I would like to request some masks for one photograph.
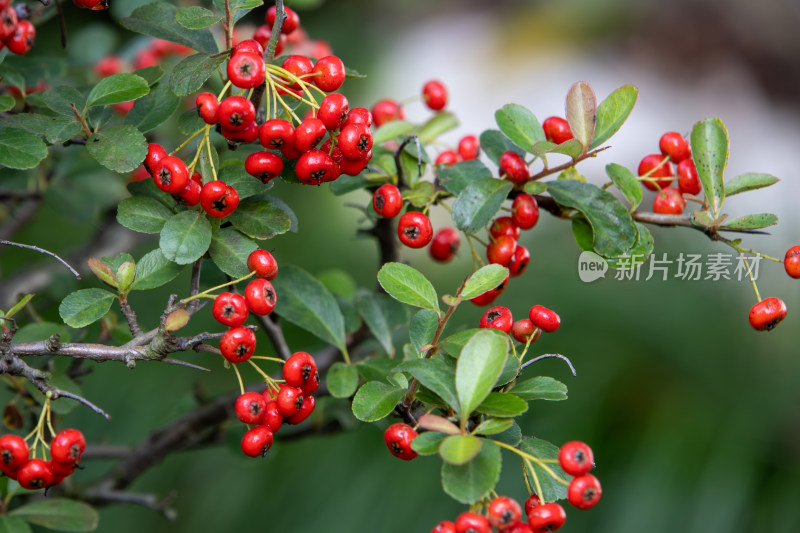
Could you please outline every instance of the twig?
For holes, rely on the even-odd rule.
[[[521,365],[517,375],[518,377],[524,369],[533,364],[541,360],[551,358],[557,358],[562,360],[566,362],[572,372],[573,376],[577,376],[576,371],[572,363],[567,357],[560,354],[543,354],[526,362]]]
[[[135,311],[131,308],[129,304],[125,298],[121,298],[119,304],[120,302],[120,309],[128,324],[129,329],[134,336],[138,336],[142,334],[142,331],[138,323],[137,318]]]
[[[62,48],[66,49],[67,45],[67,32],[65,18],[62,6],[60,0],[55,0],[56,5],[59,19],[60,31],[61,42]],[[40,0],[44,6],[48,5],[49,1],[44,0]]]
[[[256,315],[257,320],[265,332],[277,354],[282,359],[287,360],[291,357],[292,353],[286,341],[278,318],[273,318],[273,315],[261,316]]]
[[[51,256],[57,260],[70,270],[77,279],[82,279],[79,273],[63,259],[56,254],[52,252],[48,251],[36,246],[18,243],[6,240],[0,240],[0,245],[8,245],[26,249],[36,251],[43,254]]]
[[[48,390],[52,392],[52,399],[57,399],[61,397],[72,399],[91,409],[91,410],[109,420],[112,419],[110,415],[102,409],[87,399],[83,397],[61,389],[53,387],[48,384],[42,392],[46,393]]]
[[[283,24],[286,18],[283,0],[277,0],[275,21],[271,30],[271,35],[264,52],[263,59],[266,64],[270,64],[274,59]],[[265,118],[261,103],[266,89],[266,83],[264,83],[254,89],[250,99],[257,111],[257,122],[263,122]]]
[[[592,157],[596,157],[597,154],[611,147],[609,146],[604,146],[585,153],[581,155],[577,158],[555,167],[545,168],[538,173],[530,177],[528,181],[535,181],[547,176],[567,169],[576,166],[579,162]]]

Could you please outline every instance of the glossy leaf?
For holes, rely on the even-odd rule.
[[[405,395],[406,389],[393,386],[380,382],[372,381],[364,384],[358,391],[353,399],[352,406],[353,413],[360,421],[370,422],[382,419],[390,414]]]
[[[486,225],[497,213],[513,187],[513,183],[503,180],[488,178],[480,178],[468,184],[458,196],[453,204],[453,221],[458,229],[469,234],[474,234]]]
[[[507,429],[499,433],[493,435],[491,439],[508,444],[512,446],[516,446],[522,441],[522,432],[520,426],[512,419],[502,419],[504,420],[508,420],[512,422],[511,426]]]
[[[545,182],[537,181],[532,181],[525,184],[524,188],[524,192],[528,194],[533,195],[543,194],[547,189],[547,185]]]
[[[234,278],[239,278],[249,274],[250,270],[247,265],[248,256],[259,247],[256,243],[235,229],[231,228],[220,228],[213,231],[210,246],[208,250],[212,260],[224,273]]]
[[[508,340],[484,329],[474,334],[464,346],[458,359],[455,376],[455,384],[462,417],[466,417],[482,403],[494,386],[503,368],[508,352]]]
[[[112,304],[116,298],[115,294],[103,289],[95,288],[77,290],[66,296],[62,301],[59,307],[59,313],[64,323],[74,328],[82,328],[102,318],[109,310]]]
[[[0,515],[0,533],[31,533],[32,531],[27,522],[21,518],[10,515]]]
[[[532,148],[535,143],[546,140],[544,131],[539,121],[532,112],[523,106],[516,104],[508,104],[496,111],[495,116],[496,122],[502,133],[512,141],[518,147],[528,152],[532,152]]]
[[[492,171],[485,166],[482,162],[476,159],[458,162],[450,166],[441,167],[437,172],[437,182],[452,194],[456,195],[460,194],[467,185],[476,180],[494,177]]]
[[[149,86],[146,80],[134,74],[124,73],[119,73],[104,78],[93,87],[88,96],[86,105],[87,107],[100,106],[106,106],[135,100],[148,94],[150,90]]]
[[[99,516],[96,510],[85,503],[61,498],[48,498],[48,499],[32,502],[11,511],[8,515],[23,519],[29,523],[60,531],[79,532],[88,532],[93,531],[98,527]]]
[[[455,435],[460,432],[459,428],[451,421],[441,416],[430,414],[426,414],[419,417],[418,422],[420,427],[428,430],[441,432],[450,435]]]
[[[140,131],[129,125],[120,125],[111,127],[96,132],[87,140],[86,149],[95,160],[105,167],[117,173],[126,173],[131,172],[142,163],[147,153],[147,141]]]
[[[231,24],[235,23],[244,16],[251,10],[263,5],[263,0],[229,0],[229,8],[231,12]],[[225,13],[225,4],[224,0],[214,0],[214,3],[220,13]],[[297,7],[294,3],[292,7]]]
[[[458,410],[460,403],[456,392],[455,369],[452,361],[441,355],[436,355],[428,359],[416,359],[405,361],[396,367],[395,371],[406,372],[416,379],[424,386],[432,391],[451,407]]]
[[[410,340],[419,355],[422,346],[430,343],[433,339],[436,330],[438,325],[438,317],[435,312],[427,309],[422,309],[413,316],[409,326],[409,334]]]
[[[378,281],[385,291],[391,296],[402,303],[435,311],[439,311],[437,294],[430,281],[419,271],[405,264],[391,262],[385,264],[378,273]]]
[[[434,431],[428,431],[419,434],[411,443],[411,448],[421,455],[433,455],[438,453],[439,447],[446,435],[442,433]]]
[[[337,362],[332,365],[325,378],[329,391],[334,398],[347,398],[353,395],[358,387],[359,379],[359,374],[357,368],[351,365],[348,365],[342,362]]]
[[[466,281],[462,290],[461,295],[461,299],[471,299],[497,287],[509,276],[509,272],[506,267],[496,264],[489,264],[481,268],[472,274]]]
[[[185,58],[176,65],[171,74],[169,84],[171,90],[178,96],[186,96],[199,90],[210,76],[215,73],[220,66],[224,63],[227,58],[225,55],[213,56],[206,54],[199,53]]]
[[[691,143],[692,155],[703,190],[714,217],[718,217],[725,198],[725,187],[723,178],[728,158],[729,143],[727,129],[719,119],[713,118],[704,120],[695,124],[690,137]]]
[[[152,130],[168,120],[178,108],[180,104],[180,100],[165,84],[160,84],[155,86],[147,95],[136,101],[133,108],[125,118],[125,123],[134,126],[140,131],[144,133]]]
[[[538,142],[533,147],[534,153],[541,155],[549,153],[557,153],[566,155],[574,159],[576,159],[583,153],[584,149],[583,145],[578,140],[573,138],[566,141],[560,144],[556,144],[549,141]]]
[[[566,498],[567,486],[556,481],[540,466],[536,463],[532,461],[532,465],[540,484],[542,491],[541,498],[546,501],[554,501]],[[557,460],[559,448],[554,445],[544,440],[536,438],[527,438],[522,440],[519,446],[521,450],[542,460]],[[565,481],[569,481],[571,477],[564,472],[557,461],[546,464],[559,478]],[[534,485],[533,478],[529,475],[530,482],[532,486]]]
[[[131,15],[120,20],[120,24],[129,30],[172,42],[184,45],[199,51],[212,54],[218,51],[214,37],[208,29],[196,30],[190,30],[180,25],[176,20],[177,6],[164,2],[153,2],[134,9]]]
[[[172,211],[165,206],[159,201],[149,197],[139,196],[134,196],[122,200],[118,207],[116,219],[118,223],[127,228],[137,232],[153,234],[160,233],[164,225],[173,215]]]
[[[583,147],[588,148],[594,136],[595,129],[597,118],[597,102],[595,94],[593,90],[587,82],[577,82],[571,86],[568,92],[566,100],[566,118],[569,123],[572,132],[576,139],[581,143]]]
[[[500,158],[503,153],[510,150],[515,152],[524,157],[524,151],[518,147],[500,131],[491,129],[483,132],[480,136],[480,145],[482,150],[493,163],[498,164]]]
[[[119,290],[124,293],[127,293],[134,279],[136,270],[136,264],[131,261],[124,261],[118,268],[116,272],[116,277],[119,282]]]
[[[441,442],[439,450],[439,454],[445,463],[453,465],[462,465],[467,463],[476,457],[482,446],[483,440],[472,435],[450,435]]]
[[[159,287],[171,281],[175,278],[183,271],[185,267],[177,264],[165,258],[160,248],[156,248],[142,257],[137,263],[136,274],[130,290],[146,290]]]
[[[510,417],[515,417],[527,411],[528,407],[527,402],[513,394],[509,393],[491,392],[481,404],[477,407],[477,411],[488,416],[505,418]]]
[[[643,198],[643,194],[642,187],[636,176],[627,168],[612,162],[605,167],[607,175],[609,176],[614,184],[621,192],[631,207],[631,212],[637,209]]]
[[[513,419],[507,418],[489,418],[480,423],[473,431],[475,434],[484,435],[495,435],[501,433],[510,429],[514,423]]]
[[[395,120],[384,124],[375,130],[373,136],[373,144],[378,145],[384,142],[395,139],[399,137],[404,137],[412,133],[414,129],[414,125],[407,121],[401,120]]]
[[[489,494],[498,482],[502,466],[502,456],[499,448],[494,442],[486,440],[482,444],[480,451],[473,460],[463,465],[454,465],[443,463],[441,473],[442,483],[444,491],[454,499],[464,504],[471,504],[480,500]]]
[[[27,169],[36,167],[48,154],[47,146],[38,136],[22,129],[0,126],[0,166],[16,169]]]
[[[748,230],[756,230],[761,229],[775,225],[778,223],[778,218],[776,215],[769,213],[761,213],[742,216],[725,222],[721,227],[723,229]]]
[[[526,401],[537,400],[543,400],[558,401],[567,399],[567,386],[561,382],[550,377],[544,376],[538,376],[533,378],[515,383],[511,390],[513,394]]]
[[[447,111],[443,111],[435,114],[421,126],[418,135],[421,142],[429,143],[435,141],[441,135],[458,127],[458,120],[453,113]]]
[[[165,223],[160,235],[159,246],[165,258],[178,264],[183,265],[191,263],[203,256],[211,245],[212,232],[210,223],[205,217],[196,211],[184,211],[173,216]]]
[[[627,119],[637,100],[638,96],[638,90],[635,86],[626,85],[615,90],[597,107],[597,120],[594,137],[589,146],[590,149],[596,148],[616,133],[622,125]]]
[[[725,184],[725,193],[726,197],[745,192],[758,189],[772,185],[780,180],[776,177],[768,174],[750,173],[746,173],[738,176],[732,179]]]
[[[186,6],[178,9],[176,13],[176,21],[185,28],[194,30],[208,27],[220,21],[222,16],[202,7],[196,6]]]

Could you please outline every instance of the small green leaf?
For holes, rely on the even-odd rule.
[[[392,386],[378,381],[371,381],[366,383],[361,387],[353,398],[352,407],[353,413],[360,421],[371,422],[382,419],[390,414],[405,395],[407,389]]]
[[[122,200],[118,206],[117,217],[118,223],[127,228],[137,232],[153,234],[160,233],[165,224],[173,215],[172,211],[165,206],[159,201],[149,197],[139,196],[134,196]]]
[[[13,108],[16,102],[13,96],[7,95],[0,95],[0,112],[7,111]]]
[[[503,180],[488,178],[480,178],[468,184],[458,196],[453,204],[453,220],[457,228],[469,234],[474,234],[488,223],[497,213],[513,187],[513,183]]]
[[[527,411],[528,407],[527,402],[513,394],[496,392],[491,392],[482,403],[478,406],[476,410],[481,413],[489,416],[505,418],[511,417],[515,417]]]
[[[26,522],[21,518],[15,516],[5,515],[0,515],[0,533],[31,533],[31,529],[27,522]]]
[[[414,128],[413,124],[409,122],[401,120],[395,120],[384,124],[376,129],[373,135],[373,145],[378,145],[390,140],[409,135],[413,132]]]
[[[160,66],[156,65],[137,69],[132,73],[142,78],[147,82],[149,86],[152,86],[160,80],[163,76],[165,72]]]
[[[382,304],[382,299],[388,299],[388,296],[381,294],[369,293],[365,293],[360,295],[357,301],[357,305],[360,315],[374,336],[389,356],[393,356],[395,351],[392,339],[392,328],[390,327],[389,320],[385,313]]]
[[[499,480],[502,464],[502,456],[499,447],[493,442],[485,439],[477,456],[471,461],[463,465],[454,465],[443,463],[441,473],[442,483],[444,491],[453,498],[464,504],[472,504],[482,499],[490,493]]]
[[[727,163],[729,146],[728,133],[723,123],[717,118],[703,120],[695,124],[690,137],[691,143],[692,155],[703,190],[714,217],[718,217],[725,198],[724,173]]]
[[[76,291],[66,296],[62,301],[59,307],[59,313],[64,323],[74,328],[82,328],[102,318],[109,310],[113,302],[116,298],[116,295],[103,289],[91,288]]]
[[[561,382],[550,377],[544,376],[538,376],[527,380],[515,383],[511,390],[513,394],[526,401],[539,400],[543,400],[558,401],[567,399],[567,386]]]
[[[11,318],[22,309],[26,306],[35,295],[36,294],[26,294],[21,300],[12,306],[9,310],[4,316],[7,318]]]
[[[149,86],[146,80],[134,74],[124,73],[109,76],[104,78],[93,87],[87,98],[87,107],[100,106],[106,106],[135,100],[149,93]]]
[[[409,337],[411,342],[419,355],[421,347],[431,342],[433,338],[438,325],[438,316],[434,311],[427,309],[422,309],[413,316],[409,326]]]
[[[485,130],[480,136],[480,144],[481,148],[494,164],[499,164],[499,159],[503,153],[510,150],[515,152],[524,157],[524,151],[518,147],[500,131],[496,130]]]
[[[93,507],[81,502],[59,498],[49,498],[47,499],[30,503],[11,511],[8,515],[23,519],[29,523],[60,531],[75,532],[88,532],[93,531],[98,527],[99,515]]]
[[[132,31],[187,46],[199,51],[211,54],[218,52],[217,45],[213,36],[208,29],[196,30],[190,30],[180,25],[176,19],[177,7],[169,3],[157,1],[139,7],[133,10],[131,15],[120,20],[122,26]]]
[[[156,248],[142,257],[137,264],[136,272],[133,284],[131,286],[131,290],[146,290],[159,287],[171,281],[181,273],[185,267],[177,264],[165,258],[160,248]]]
[[[417,307],[428,309],[438,312],[439,310],[437,294],[429,280],[419,271],[405,264],[389,262],[385,264],[378,273],[378,280],[380,284],[387,293],[400,302]]]
[[[528,152],[532,152],[532,148],[535,143],[546,140],[546,138],[541,124],[532,112],[523,106],[516,104],[508,104],[499,109],[495,114],[495,119],[502,133],[512,141],[518,147]]]
[[[605,167],[607,175],[609,176],[614,184],[620,191],[631,206],[631,212],[637,209],[643,198],[643,194],[642,187],[634,174],[627,168],[612,162]]]
[[[0,166],[17,169],[27,169],[36,167],[48,154],[47,146],[38,136],[22,129],[0,126]]]
[[[516,446],[522,441],[522,433],[519,425],[512,419],[502,419],[504,420],[508,420],[512,422],[511,426],[507,429],[493,436],[493,440],[505,443],[512,446]]]
[[[446,111],[442,111],[437,113],[421,126],[418,135],[421,142],[429,143],[433,142],[441,135],[459,126],[458,120],[454,114]]]
[[[528,194],[533,195],[543,194],[547,189],[547,185],[545,182],[537,181],[532,181],[525,184],[524,188],[524,192]]]
[[[142,163],[147,153],[147,141],[140,131],[129,125],[122,125],[110,127],[94,133],[87,141],[86,148],[90,155],[103,166],[118,173],[126,173],[131,172]]]
[[[216,265],[226,274],[234,278],[239,278],[247,275],[250,271],[247,265],[248,256],[259,247],[256,243],[235,229],[231,228],[218,228],[213,231],[209,250],[209,254]]]
[[[70,86],[58,86],[50,90],[46,91],[41,95],[46,106],[55,112],[65,116],[74,117],[74,112],[70,104],[75,104],[79,113],[86,105],[86,97],[76,89]]]
[[[615,90],[597,107],[597,122],[593,139],[589,146],[590,149],[596,148],[616,133],[622,125],[627,119],[637,100],[638,96],[638,90],[635,86],[626,85]]]
[[[699,210],[692,212],[691,219],[694,224],[703,227],[710,227],[716,224],[717,220],[709,213],[707,209],[705,210]]]
[[[223,54],[215,56],[200,53],[185,58],[176,65],[170,76],[169,85],[172,91],[178,96],[186,96],[200,89],[206,81],[226,60],[227,56]]]
[[[448,354],[454,357],[458,357],[466,344],[474,334],[480,331],[488,331],[502,338],[507,339],[506,333],[494,329],[490,329],[470,328],[472,329],[463,330],[453,334],[441,341],[441,348]]]
[[[508,430],[514,423],[513,419],[507,418],[492,418],[484,420],[472,431],[476,434],[485,435],[495,435]]]
[[[285,233],[291,229],[291,221],[284,211],[268,200],[260,199],[242,201],[237,208],[230,216],[228,220],[241,232],[253,238],[262,240],[271,238],[277,235]]]
[[[723,229],[744,230],[756,230],[761,229],[775,225],[778,223],[778,218],[776,215],[769,213],[761,213],[742,216],[726,222],[726,223],[719,228]]]
[[[176,21],[185,28],[194,30],[208,27],[220,21],[222,16],[202,7],[196,6],[186,6],[178,9],[176,13]]]
[[[439,453],[444,462],[453,465],[464,465],[476,457],[480,451],[483,440],[472,435],[450,435],[440,443]]]
[[[455,369],[452,360],[441,355],[436,355],[428,359],[414,359],[406,361],[396,367],[394,371],[407,372],[424,386],[432,391],[451,407],[458,410],[459,404],[455,386]]]
[[[128,291],[135,277],[136,269],[136,264],[130,261],[124,261],[117,270],[116,276],[119,281],[119,290],[124,293]]]
[[[738,176],[732,179],[725,184],[725,191],[726,197],[745,192],[758,189],[772,185],[780,181],[777,177],[767,174],[747,173]]]
[[[358,387],[359,377],[358,371],[356,367],[340,362],[336,362],[331,367],[326,376],[326,382],[331,395],[336,398],[347,398],[353,395]]]
[[[550,153],[557,153],[566,155],[576,160],[584,151],[583,145],[577,139],[573,138],[559,144],[548,141],[538,142],[533,147],[533,152],[540,155]]]
[[[190,317],[189,313],[184,309],[177,309],[168,315],[165,321],[165,331],[175,331],[182,328],[188,324]]]
[[[165,258],[178,264],[183,265],[191,263],[203,256],[209,248],[212,238],[212,232],[211,225],[205,217],[196,211],[184,211],[173,216],[165,223],[160,235],[159,246]]]
[[[439,447],[442,441],[446,436],[445,434],[434,431],[428,431],[419,434],[417,437],[412,440],[411,445],[412,449],[421,455],[433,455],[438,453]]]
[[[506,267],[496,264],[490,264],[481,268],[472,274],[466,281],[462,290],[461,295],[461,299],[471,299],[487,292],[495,288],[508,278],[509,272]]]
[[[441,166],[437,171],[437,182],[452,194],[457,195],[472,182],[476,180],[494,177],[492,171],[485,166],[482,162],[476,159],[459,162],[449,166]]]
[[[508,352],[508,340],[484,329],[474,334],[464,346],[458,359],[455,376],[455,385],[460,404],[460,412],[462,417],[468,417],[472,411],[482,403],[494,386],[503,368]]]
[[[87,262],[90,269],[98,278],[107,284],[115,288],[118,288],[118,281],[114,270],[105,262],[97,258],[90,258]]]
[[[382,381],[389,384],[396,384],[395,376],[403,376],[394,370],[396,364],[396,360],[385,357],[372,357],[368,359],[360,361],[354,365],[357,369],[360,376],[366,381]]]
[[[124,123],[130,125],[134,126],[140,131],[144,133],[152,130],[168,120],[178,108],[180,104],[180,99],[164,84],[158,84],[149,94],[136,101],[133,108],[125,118]]]
[[[526,438],[520,443],[519,449],[540,459],[552,461],[547,464],[550,470],[554,472],[559,478],[565,481],[569,481],[570,476],[565,473],[560,466],[557,460],[559,448],[548,442],[537,438]],[[538,463],[531,461],[532,466],[535,471],[541,487],[542,491],[541,497],[543,501],[554,501],[566,498],[567,486],[555,481]],[[530,483],[534,483],[528,472]]]
[[[228,5],[232,14],[231,19],[231,23],[234,24],[251,10],[263,5],[263,0],[230,0]],[[214,4],[220,13],[225,13],[225,4],[224,0],[214,0]],[[297,8],[299,4],[293,4],[293,7]]]
[[[420,181],[408,189],[403,192],[402,197],[404,201],[407,201],[416,207],[421,208],[430,203],[431,200],[435,192],[433,183],[426,181]]]

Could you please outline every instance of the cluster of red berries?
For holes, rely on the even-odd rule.
[[[279,56],[286,50],[290,50],[294,53],[316,58],[320,58],[332,55],[330,44],[323,40],[312,40],[301,26],[299,15],[289,7],[284,6],[286,16],[275,48],[275,57]],[[265,50],[270,39],[276,15],[276,8],[273,6],[268,9],[265,18],[266,24],[259,26],[255,31],[252,38],[260,43]],[[237,34],[237,29],[234,29],[234,45],[240,41]]]
[[[433,229],[429,217],[424,213],[417,211],[408,211],[400,217],[397,230],[400,241],[405,245],[412,248],[423,248],[433,241]],[[399,214],[403,207],[404,202],[399,188],[395,184],[387,183],[374,190],[372,204],[375,213],[384,218],[394,218]],[[436,247],[436,255],[449,260],[457,251],[460,240],[457,231],[450,227],[443,237],[439,237]],[[430,253],[434,255],[433,248]]]
[[[678,215],[682,213],[686,205],[686,201],[682,194],[696,195],[700,193],[701,186],[695,164],[691,156],[691,150],[688,141],[680,134],[676,132],[667,132],[661,136],[659,142],[660,154],[648,154],[640,162],[638,168],[638,176],[646,176],[651,179],[643,181],[645,187],[659,193],[654,197],[653,208],[654,213]],[[671,185],[677,175],[677,187]]]
[[[768,297],[760,301],[751,307],[748,318],[751,326],[758,331],[769,331],[776,327],[785,317],[787,313],[787,307],[784,301],[776,297]],[[787,274],[794,279],[800,279],[800,245],[796,245],[789,248],[786,253],[784,259],[784,267]]]
[[[10,5],[10,0],[0,0],[0,51],[5,46],[13,53],[19,55],[24,55],[31,49],[34,44],[36,36],[36,30],[33,24],[26,18],[20,17],[27,17],[28,10],[24,4],[17,4],[25,9],[18,13],[14,6]]]
[[[86,446],[86,441],[81,431],[74,429],[65,429],[55,435],[49,446],[51,460],[30,457],[30,452],[27,442],[20,436],[8,434],[0,437],[0,472],[17,481],[23,488],[31,490],[45,489],[59,484],[77,469],[83,452]]]
[[[301,423],[313,412],[315,405],[314,393],[321,383],[315,359],[307,352],[296,352],[284,363],[283,372],[285,383],[281,384],[277,390],[269,386],[261,393],[251,392],[242,394],[236,401],[235,411],[240,421],[248,425],[255,425],[244,434],[241,443],[241,448],[244,454],[250,457],[264,457],[273,443],[274,435],[280,428],[284,422],[293,425]]]
[[[527,343],[530,338],[531,343],[536,341],[543,331],[549,333],[555,332],[560,327],[561,319],[557,313],[541,305],[534,305],[530,309],[528,314],[529,318],[514,321],[511,311],[503,306],[495,306],[486,310],[480,319],[479,328],[493,328],[513,336],[518,342]]]
[[[387,98],[380,100],[374,104],[371,110],[374,123],[378,127],[395,120],[403,120],[405,117],[405,112],[401,105],[394,99]],[[448,99],[448,94],[446,86],[440,80],[430,80],[423,85],[421,93],[422,100],[428,108],[434,111],[440,111],[446,106]]]

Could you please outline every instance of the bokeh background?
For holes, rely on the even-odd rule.
[[[577,275],[578,250],[568,224],[545,215],[520,241],[533,253],[530,268],[496,301],[521,316],[536,302],[556,309],[564,320],[560,330],[537,341],[535,351],[565,353],[579,370],[576,378],[557,360],[544,361],[528,372],[556,377],[569,385],[569,401],[533,403],[522,423],[524,432],[559,444],[577,438],[593,445],[604,498],[591,512],[569,511],[565,531],[602,533],[767,531],[800,532],[800,355],[797,342],[799,286],[786,276],[781,265],[762,262],[758,278],[762,295],[783,297],[790,311],[785,322],[771,333],[754,333],[745,319],[755,297],[747,281],[617,281],[611,276],[587,285]],[[689,132],[695,120],[719,116],[729,128],[731,143],[728,177],[749,171],[772,173],[783,180],[772,188],[734,198],[726,204],[733,216],[770,210],[782,219],[772,236],[746,238],[745,244],[777,257],[799,241],[795,155],[800,139],[800,43],[798,3],[777,1],[641,0],[376,2],[304,0],[292,3],[312,37],[326,39],[346,64],[369,76],[344,85],[351,104],[369,106],[381,97],[414,98],[426,80],[438,77],[451,89],[449,109],[458,114],[462,127],[444,138],[445,144],[494,126],[493,112],[508,101],[525,105],[541,118],[563,114],[564,96],[573,81],[588,81],[601,99],[618,86],[633,83],[641,92],[630,120],[611,141],[613,148],[578,168],[591,182],[604,182],[603,165],[613,161],[634,169],[642,155],[658,151],[658,139],[664,131]],[[175,455],[137,481],[133,490],[173,495],[179,518],[174,524],[147,509],[119,506],[102,509],[99,532],[253,530],[287,532],[424,532],[465,509],[440,490],[438,458],[425,457],[406,464],[389,456],[382,441],[382,423],[334,434],[276,443],[266,459],[253,462],[236,451],[240,426],[231,426],[231,443]],[[83,392],[115,416],[110,424],[81,408],[67,415],[68,424],[84,428],[89,442],[132,445],[156,428],[192,408],[195,394],[211,397],[231,390],[236,382],[228,371],[202,376],[182,368],[141,364],[134,370],[100,364],[83,384]],[[377,253],[373,242],[355,237],[364,215],[345,203],[367,204],[365,192],[334,198],[327,189],[279,184],[272,190],[296,211],[300,230],[269,242],[280,262],[300,265],[314,274],[335,270],[348,273],[362,287],[374,287]],[[110,13],[89,13],[65,6],[72,45],[64,53],[58,48],[56,20],[40,28],[35,54],[63,57],[75,66],[89,65],[113,50],[131,57],[145,42],[113,24],[140,4],[135,0],[113,0]],[[91,209],[76,215],[69,198],[51,198],[13,237],[75,258],[98,223],[116,225],[103,212],[124,191],[121,177],[109,174]],[[654,228],[656,253],[675,259],[679,253],[728,252],[693,230]],[[432,278],[440,293],[452,291],[472,266],[467,253],[448,265],[432,264],[424,251],[406,251],[405,258]],[[23,273],[43,267],[43,259],[15,249],[0,249],[0,287],[8,293]],[[80,285],[53,269],[35,307],[44,319],[56,320],[56,304],[69,289],[100,285],[90,279]],[[499,492],[522,500],[527,496],[516,459],[507,454]],[[153,325],[170,289],[131,298],[144,325]],[[321,344],[300,330],[288,329],[292,349],[316,350]],[[457,312],[455,328],[475,325],[482,310],[469,305]],[[113,230],[137,258],[154,246]],[[419,101],[409,100],[405,110],[411,119],[425,119],[429,113]],[[108,465],[98,459],[79,476],[101,475]],[[206,315],[190,325],[198,330],[215,327]],[[196,355],[198,362],[222,369],[209,355]],[[261,24],[264,7],[244,21]],[[83,195],[82,178],[75,173],[75,195]],[[433,224],[446,223],[442,212]],[[175,282],[185,287],[186,274]]]

